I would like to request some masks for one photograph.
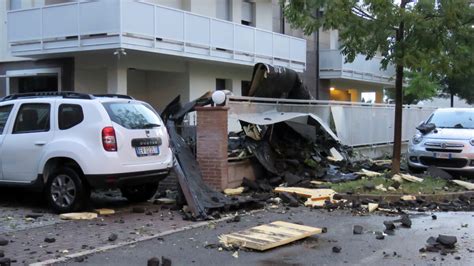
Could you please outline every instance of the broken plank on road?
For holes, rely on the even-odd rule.
[[[330,189],[312,189],[296,187],[278,187],[273,191],[278,192],[282,192],[295,193],[300,196],[307,197],[305,198],[310,198],[314,201],[319,200],[328,200],[333,198],[331,197],[337,193],[334,190]]]
[[[227,246],[229,245],[243,247],[262,251],[290,243],[313,235],[322,233],[322,229],[308,226],[279,221],[276,221],[271,223],[254,227],[241,231],[229,234],[219,236],[221,243]]]

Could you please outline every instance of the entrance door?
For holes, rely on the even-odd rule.
[[[6,72],[7,84],[7,94],[24,93],[40,92],[61,91],[61,68],[45,68],[43,69],[35,69],[13,70]]]

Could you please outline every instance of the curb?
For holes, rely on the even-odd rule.
[[[388,202],[392,202],[399,201],[403,195],[410,195],[408,194],[390,194],[382,195],[362,194],[352,195],[344,194],[340,194],[343,199],[350,200],[354,200],[369,199],[382,201]],[[474,197],[474,191],[467,191],[463,192],[456,192],[440,194],[418,194],[413,196],[429,201],[440,202],[444,200],[452,200],[457,198],[462,195],[468,197]]]

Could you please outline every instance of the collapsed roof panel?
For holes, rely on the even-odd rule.
[[[236,117],[239,120],[251,124],[262,125],[270,125],[282,122],[287,122],[288,125],[293,127],[297,133],[301,131],[302,135],[307,135],[308,132],[305,132],[300,126],[291,126],[295,124],[308,125],[320,125],[327,133],[330,136],[336,141],[339,142],[339,139],[334,132],[330,129],[328,125],[324,123],[322,119],[315,115],[310,113],[301,113],[279,112],[277,110],[261,113],[253,113],[237,114]]]
[[[313,98],[302,82],[296,71],[280,66],[274,66],[262,63],[257,63],[254,67],[248,96],[270,98],[304,99],[311,99]]]

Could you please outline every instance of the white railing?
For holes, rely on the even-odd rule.
[[[257,62],[263,62],[290,67],[299,70],[304,70],[306,63],[306,40],[201,15],[193,13],[136,0],[126,0],[122,1],[110,0],[84,0],[71,3],[44,6],[36,8],[9,11],[7,16],[8,24],[8,41],[11,46],[14,55],[41,53],[48,52],[53,50],[69,48],[73,51],[75,47],[81,48],[85,46],[110,44],[115,40],[120,47],[127,48],[134,47],[190,55],[194,54],[210,58],[237,61],[251,65]],[[116,39],[110,39],[111,36],[120,36]]]
[[[366,81],[380,82],[388,84],[394,84],[394,80],[395,70],[393,65],[388,65],[386,70],[381,69],[381,57],[375,57],[370,60],[366,60],[364,55],[357,55],[353,62],[349,63],[345,63],[345,57],[342,55],[340,50],[333,49],[327,50],[320,50],[320,74],[321,78],[348,78]]]
[[[282,112],[289,112],[312,113],[319,117],[334,129],[336,134],[344,145],[355,146],[361,146],[385,144],[393,142],[394,120],[394,106],[387,104],[371,104],[333,101],[309,100],[272,99],[266,98],[244,97],[232,96],[228,98],[227,104],[229,107],[229,131],[237,131],[241,129],[237,119],[238,114],[247,113],[260,113],[275,110]],[[412,137],[416,130],[416,126],[422,121],[427,119],[436,108],[430,107],[408,106],[404,106],[403,113],[402,140],[407,141]]]

